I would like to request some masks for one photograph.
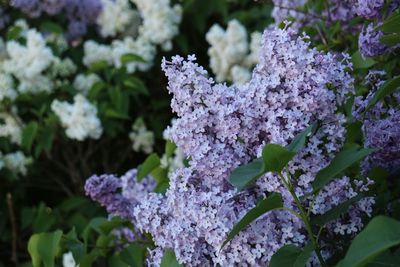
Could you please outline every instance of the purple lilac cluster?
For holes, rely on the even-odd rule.
[[[10,3],[13,7],[20,9],[25,13],[31,17],[35,18],[40,16],[42,13],[46,13],[49,15],[55,15],[59,13],[61,11],[65,4],[65,0],[11,0]]]
[[[150,193],[134,208],[135,225],[145,232],[152,234],[156,248],[151,254],[150,264],[156,266],[160,263],[163,249],[173,249],[179,261],[187,266],[213,266],[217,264],[224,266],[266,266],[274,253],[285,244],[306,245],[308,239],[303,222],[285,210],[270,212],[254,222],[245,230],[241,232],[221,251],[220,248],[228,233],[236,222],[268,192],[278,192],[283,195],[285,207],[296,208],[293,199],[276,174],[269,173],[259,179],[253,187],[238,194],[227,181],[233,169],[259,156],[265,143],[288,144],[295,135],[316,121],[325,122],[305,147],[288,166],[298,197],[303,196],[304,205],[310,205],[311,199],[305,195],[312,191],[311,183],[319,170],[328,165],[335,154],[341,148],[345,138],[344,115],[338,112],[337,105],[343,104],[353,89],[353,79],[345,70],[351,66],[347,55],[325,54],[309,47],[306,36],[297,37],[291,29],[272,29],[264,32],[260,62],[254,70],[251,81],[244,85],[228,87],[224,84],[215,84],[204,69],[197,64],[193,55],[186,60],[176,55],[171,62],[164,60],[162,66],[169,80],[168,88],[173,97],[171,105],[179,118],[170,130],[172,139],[185,154],[191,157],[190,166],[176,170],[170,177],[170,187],[165,195]],[[321,214],[368,188],[369,181],[351,181],[346,176],[331,183],[318,195],[318,202],[313,207],[313,214]],[[373,198],[365,198],[354,205],[348,217],[334,222],[327,229],[333,233],[353,234],[362,227],[361,216],[370,212]],[[336,90],[327,90],[328,84]]]
[[[382,31],[376,30],[373,24],[369,24],[366,28],[363,29],[359,36],[358,43],[360,54],[364,57],[371,57],[380,55],[384,54],[390,50],[390,47],[380,42],[380,38],[384,35]]]
[[[366,166],[367,170],[373,167],[381,167],[389,171],[393,171],[400,166],[400,114],[400,110],[392,110],[391,114],[386,118],[375,121],[367,120],[364,122],[363,129],[365,140],[365,145],[376,149],[378,150],[366,159]]]
[[[135,220],[132,216],[134,207],[139,203],[140,198],[141,198],[148,193],[154,190],[155,186],[155,182],[151,177],[147,176],[139,183],[136,179],[137,173],[137,169],[133,169],[124,174],[120,179],[114,175],[107,175],[107,174],[98,176],[96,175],[91,176],[86,182],[85,189],[86,194],[106,208],[108,213],[113,216],[119,216],[131,220]]]
[[[363,172],[367,173],[375,167],[382,167],[388,171],[392,171],[400,165],[400,145],[398,141],[400,138],[400,112],[397,107],[400,102],[400,93],[395,93],[376,103],[374,107],[365,112],[366,107],[373,97],[378,88],[385,82],[382,78],[386,73],[382,71],[370,71],[365,80],[365,84],[371,88],[367,96],[360,96],[356,98],[353,110],[353,116],[358,120],[363,122],[362,128],[364,136],[364,142],[365,146],[377,149],[377,151],[367,157],[363,163]],[[390,106],[388,103],[392,103]]]
[[[102,4],[100,0],[65,0],[65,9],[67,16],[69,20],[68,31],[69,37],[72,39],[76,39],[86,34],[88,26],[96,24],[96,20],[100,13],[102,9]]]
[[[385,5],[385,0],[353,0],[353,9],[356,14],[363,17],[367,19],[372,19],[379,18],[381,13],[381,11]]]
[[[43,13],[50,15],[55,15],[61,13],[61,10],[65,12],[68,19],[68,35],[70,39],[75,40],[87,33],[87,27],[96,23],[96,20],[102,9],[102,4],[100,0],[11,0],[11,6],[18,8],[31,17],[39,17]]]

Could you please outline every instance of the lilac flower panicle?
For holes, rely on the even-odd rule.
[[[373,167],[381,167],[389,171],[393,171],[400,166],[400,111],[396,110],[386,118],[375,121],[366,120],[363,125],[363,129],[365,140],[365,146],[377,149],[378,150],[366,158],[365,165],[365,171],[369,170]]]
[[[384,35],[382,31],[376,30],[373,24],[369,24],[366,28],[365,27],[361,33],[360,33],[358,42],[360,54],[364,57],[371,57],[381,55],[389,51],[389,47],[386,45],[380,42],[380,38]]]
[[[383,71],[371,70],[365,78],[365,85],[370,88],[369,93],[365,96],[359,96],[355,98],[352,115],[356,119],[363,123],[362,128],[364,139],[364,143],[365,147],[373,148],[377,150],[370,155],[363,161],[362,168],[363,173],[366,174],[375,167],[380,167],[385,169],[390,172],[393,171],[400,166],[400,146],[398,140],[400,140],[400,129],[399,125],[400,117],[400,112],[396,106],[400,103],[400,93],[396,92],[386,97],[382,100],[378,102],[366,112],[366,108],[374,96],[376,92],[385,82],[383,77],[387,74]]]
[[[317,52],[316,48],[311,48],[307,36],[297,36],[294,30],[273,28],[264,32],[259,64],[255,68],[250,81],[240,86],[215,83],[208,75],[207,71],[196,63],[196,56],[190,56],[186,59],[176,55],[169,61],[163,60],[162,67],[168,79],[168,89],[172,96],[171,106],[178,118],[169,130],[169,136],[183,154],[191,158],[190,166],[177,168],[169,177],[169,187],[165,195],[150,192],[156,185],[150,180],[138,183],[135,178],[137,174],[136,170],[129,171],[119,180],[114,176],[94,176],[88,180],[86,192],[115,214],[123,213],[140,231],[150,233],[156,246],[148,259],[149,266],[159,266],[163,252],[167,249],[173,249],[179,262],[187,266],[266,266],[275,252],[281,247],[287,244],[303,246],[309,242],[303,221],[284,210],[269,212],[240,232],[222,251],[220,248],[228,233],[237,222],[267,194],[277,192],[282,195],[285,207],[297,209],[291,195],[276,174],[269,173],[260,178],[253,187],[238,194],[228,181],[231,172],[236,168],[260,156],[263,146],[268,143],[286,145],[301,131],[317,121],[326,121],[288,166],[296,194],[303,197],[303,205],[308,206],[311,202],[312,182],[319,170],[327,166],[341,148],[345,139],[345,117],[338,109],[354,92],[353,79],[347,70],[352,68],[348,55]],[[349,177],[342,177],[329,183],[320,193],[312,210],[312,214],[321,214],[368,189],[369,180],[352,181]],[[340,234],[352,235],[363,227],[361,217],[370,214],[374,198],[364,198],[352,206],[348,215],[329,224],[327,229],[331,235]],[[322,252],[328,258],[334,249],[327,245]]]
[[[311,184],[319,170],[326,166],[342,146],[345,138],[344,117],[335,107],[344,103],[353,90],[353,79],[345,69],[351,68],[347,55],[324,54],[310,47],[306,36],[297,37],[291,29],[273,29],[264,32],[260,61],[254,70],[251,81],[241,86],[228,87],[224,84],[215,84],[204,69],[196,63],[193,55],[186,60],[178,56],[173,57],[171,61],[163,60],[162,67],[169,81],[168,90],[173,95],[171,106],[178,118],[169,131],[172,140],[184,154],[191,158],[190,166],[176,170],[170,177],[170,186],[165,196],[153,192],[144,197],[134,209],[137,227],[145,232],[151,233],[156,246],[149,259],[151,265],[159,266],[163,249],[174,249],[178,261],[188,266],[212,266],[218,264],[222,266],[266,266],[276,250],[286,244],[305,245],[308,241],[303,222],[285,211],[275,211],[264,215],[239,234],[220,252],[220,247],[233,225],[268,192],[278,192],[282,194],[286,207],[296,208],[292,198],[276,174],[269,173],[260,178],[254,187],[237,195],[235,190],[227,181],[232,170],[261,155],[262,146],[267,143],[288,144],[298,132],[318,120],[329,121],[310,139],[308,144],[289,165],[290,174],[299,176],[294,182],[297,196],[303,196],[313,191]],[[322,190],[312,213],[321,214],[367,189],[370,181],[360,181],[355,184],[349,178],[343,177],[332,182]],[[366,198],[354,204],[348,217],[331,223],[327,229],[333,234],[353,234],[363,227],[361,216],[370,214],[373,198]],[[328,246],[323,253],[328,257],[331,253]],[[305,197],[304,204],[308,205],[312,199]],[[328,84],[336,90],[327,90]]]
[[[370,19],[378,18],[380,17],[380,13],[383,8],[385,4],[385,0],[356,0],[354,4],[353,9],[356,14],[365,18]]]
[[[33,17],[38,17],[41,15],[42,11],[40,0],[11,0],[10,3],[11,6],[21,9],[21,11],[27,14],[28,16]]]
[[[100,175],[102,176],[93,175],[86,181],[85,188],[86,194],[106,208],[107,212],[111,214],[109,215],[119,216],[130,219],[131,217],[131,210],[132,206],[128,199],[124,198],[119,191],[122,187],[120,179],[113,175]]]
[[[85,190],[86,194],[106,208],[107,212],[111,215],[118,216],[132,220],[135,220],[132,216],[132,209],[144,195],[154,190],[156,185],[154,179],[149,176],[144,177],[140,183],[136,181],[137,169],[133,169],[124,174],[120,179],[114,175],[99,175],[101,176],[93,175],[87,180],[85,186]]]
[[[39,17],[42,13],[46,13],[49,15],[55,15],[65,11],[68,21],[68,35],[71,40],[77,39],[86,34],[88,26],[96,24],[96,20],[102,9],[102,4],[100,0],[11,0],[11,6],[19,9],[31,17]]]
[[[91,25],[95,25],[97,17],[98,17],[102,9],[102,5],[100,0],[65,0],[65,9],[67,16],[69,20],[68,31],[68,36],[72,39],[76,39],[87,33],[87,27]]]

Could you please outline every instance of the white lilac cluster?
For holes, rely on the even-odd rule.
[[[138,117],[132,126],[132,130],[129,136],[132,142],[132,146],[133,150],[137,152],[141,151],[147,154],[149,154],[153,152],[154,140],[154,133],[146,128],[146,126],[143,119]]]
[[[73,84],[74,88],[82,94],[84,95],[88,95],[89,92],[93,85],[101,81],[101,78],[96,74],[92,73],[87,75],[83,74],[78,74],[75,78],[73,82]]]
[[[145,0],[131,0],[137,7],[141,15],[143,21],[141,26],[139,27],[139,31],[142,36],[153,44],[160,45],[165,50],[170,50],[172,47],[171,39],[178,34],[179,29],[178,29],[182,14],[182,10],[181,6],[177,4],[173,6],[170,6],[170,0],[155,0],[151,1]]]
[[[77,267],[80,265],[77,265],[74,259],[73,255],[71,251],[68,252],[63,254],[63,259],[62,261],[63,267]]]
[[[97,116],[97,108],[92,104],[81,94],[77,94],[74,98],[74,103],[69,103],[64,101],[54,100],[51,105],[51,108],[54,112],[59,118],[63,127],[66,128],[66,134],[69,138],[79,140],[77,141],[82,141],[87,138],[91,138],[96,139],[100,138],[103,131],[100,120]]]
[[[46,37],[35,29],[30,29],[25,20],[19,20],[14,23],[15,27],[21,28],[20,37],[26,41],[22,42],[15,40],[6,41],[4,52],[0,47],[0,102],[5,98],[13,100],[20,93],[27,93],[52,92],[64,79],[72,74],[76,71],[76,67],[72,60],[68,58],[61,59],[54,55],[52,50],[48,42],[56,45],[57,49],[65,46],[65,41],[64,37],[57,37],[53,34]]]
[[[128,25],[132,23],[139,12],[142,21],[137,30],[137,36],[127,34],[124,38],[113,40],[110,45],[105,44],[101,44],[91,40],[86,41],[84,45],[84,53],[83,62],[87,67],[98,61],[104,61],[108,64],[118,68],[122,67],[123,63],[121,59],[122,55],[131,54],[139,55],[144,61],[133,61],[126,64],[127,72],[132,73],[139,71],[146,71],[151,67],[156,53],[156,46],[160,45],[164,50],[168,50],[172,48],[172,44],[171,39],[178,34],[178,27],[181,20],[181,5],[176,5],[171,8],[169,0],[146,1],[138,0],[131,0],[137,6],[137,11],[132,8],[127,0],[119,0],[115,1],[107,0],[102,0],[104,6],[110,7],[103,9],[98,19],[98,23],[100,26],[100,32],[103,37],[112,36],[119,32],[128,31]]]
[[[17,88],[21,93],[30,92],[34,93],[42,91],[46,91],[48,92],[52,90],[52,82],[43,72],[52,64],[54,57],[50,48],[46,46],[46,41],[40,33],[33,29],[30,29],[25,32],[26,45],[22,45],[16,41],[9,41],[6,43],[6,47],[8,58],[2,62],[2,70],[9,74],[11,74],[18,79],[19,83]]]
[[[15,152],[9,153],[2,156],[0,151],[0,169],[5,168],[6,168],[16,174],[19,174],[25,176],[27,173],[27,165],[31,163],[31,158],[27,158],[21,151],[17,151]]]
[[[17,94],[14,87],[14,82],[12,76],[8,74],[3,72],[0,69],[0,102],[7,98],[11,100],[13,100],[16,98]]]
[[[258,56],[261,44],[261,33],[255,32],[251,34],[251,40],[249,45],[247,33],[246,29],[236,20],[231,20],[228,24],[226,31],[219,24],[214,24],[209,30],[206,35],[206,39],[210,46],[208,50],[208,54],[210,58],[210,67],[216,76],[216,80],[220,82],[225,81],[231,81],[237,84],[243,84],[251,79],[251,69],[258,61]]]
[[[21,144],[22,132],[23,125],[21,120],[18,116],[16,110],[14,110],[9,113],[0,113],[0,137],[4,137],[9,138],[10,142],[19,145]]]
[[[97,62],[103,61],[118,68],[124,65],[120,58],[124,55],[129,54],[139,55],[145,62],[137,61],[130,62],[126,64],[128,74],[129,73],[133,73],[138,70],[143,71],[148,70],[151,66],[156,53],[155,47],[145,39],[139,36],[137,39],[130,37],[126,37],[121,40],[114,40],[111,45],[99,44],[92,40],[86,41],[84,45],[84,52],[83,63],[88,67]]]
[[[295,192],[302,200],[304,206],[309,206],[311,202],[312,183],[317,172],[329,164],[333,157],[342,147],[345,137],[345,117],[336,107],[346,102],[348,94],[353,93],[353,79],[346,70],[351,67],[348,55],[326,54],[311,48],[306,36],[298,37],[292,29],[274,29],[264,31],[259,63],[255,68],[251,80],[245,85],[228,87],[224,84],[216,84],[206,71],[196,63],[194,56],[189,56],[187,61],[176,55],[171,62],[164,60],[162,66],[169,80],[168,90],[173,94],[171,106],[178,118],[169,131],[170,136],[179,149],[190,158],[189,166],[178,169],[170,175],[169,187],[166,194],[151,193],[135,201],[136,207],[129,206],[127,217],[132,219],[140,230],[151,234],[156,245],[149,260],[149,266],[158,266],[165,249],[173,249],[179,262],[189,266],[266,266],[275,252],[285,244],[303,246],[309,242],[302,220],[283,210],[275,211],[266,214],[252,223],[221,250],[221,246],[234,224],[256,205],[257,200],[272,192],[277,192],[282,195],[285,207],[296,209],[293,198],[276,174],[268,173],[259,179],[255,185],[238,194],[227,181],[233,169],[260,156],[263,146],[268,143],[286,145],[301,131],[318,121],[323,123],[306,145],[289,164],[288,169]],[[370,181],[353,180],[343,177],[328,184],[320,193],[312,210],[312,214],[322,214],[368,188]],[[363,227],[361,216],[370,214],[373,198],[364,198],[353,205],[347,215],[329,225],[327,230],[332,234],[351,234]],[[128,201],[117,198],[118,202],[108,203],[113,209]],[[333,248],[325,247],[323,252],[327,257]]]
[[[101,0],[102,8],[101,12],[97,18],[96,22],[100,29],[99,30],[102,37],[110,37],[114,36],[118,33],[123,32],[132,20],[136,12],[130,6],[129,0]]]

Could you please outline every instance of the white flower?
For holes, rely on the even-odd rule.
[[[169,0],[131,0],[137,7],[141,15],[143,22],[139,29],[141,35],[155,44],[161,45],[164,50],[170,50],[172,47],[171,39],[176,35],[177,35],[179,31],[178,27],[181,20],[182,14],[182,9],[180,5],[175,5],[171,8]]]
[[[6,47],[9,59],[4,61],[3,67],[5,71],[15,76],[22,84],[18,88],[19,91],[24,92],[28,91],[32,92],[49,91],[52,86],[40,87],[41,83],[35,82],[38,80],[42,80],[43,72],[50,66],[54,59],[54,57],[50,48],[46,46],[46,43],[42,35],[34,29],[31,29],[26,32],[26,45],[23,45],[15,41],[11,41],[7,42]]]
[[[147,130],[146,126],[143,120],[144,119],[138,118],[135,122],[132,127],[132,132],[128,135],[131,140],[133,144],[132,146],[134,151],[139,152],[139,151],[143,151],[144,153],[149,154],[153,152],[154,140],[154,133],[151,131]]]
[[[66,77],[72,74],[76,71],[77,67],[70,58],[61,59],[57,58],[54,58],[51,69],[51,75],[54,77],[58,76],[58,75],[62,77]]]
[[[91,138],[96,139],[100,138],[103,130],[99,119],[97,116],[97,108],[93,105],[81,94],[77,94],[74,98],[74,102],[73,104],[63,101],[63,102],[56,100],[53,101],[51,107],[56,114],[59,118],[63,127],[66,128],[66,134],[69,138],[74,139],[81,141],[87,138]]]
[[[86,75],[84,74],[80,74],[76,76],[74,81],[73,84],[74,87],[84,95],[87,95],[92,87],[95,83],[101,81],[100,77],[98,75],[94,74],[90,74]]]
[[[20,151],[19,151],[7,154],[3,157],[4,166],[8,169],[17,174],[20,174],[24,176],[27,174],[27,170],[26,165],[30,164],[31,163],[31,159],[30,158],[26,158],[24,154]]]
[[[84,51],[83,64],[89,67],[91,65],[96,62],[100,61],[104,61],[110,64],[112,63],[111,48],[110,46],[99,44],[94,41],[90,40],[84,43]]]
[[[236,20],[231,20],[228,24],[226,31],[220,26],[215,23],[209,30],[206,35],[207,42],[211,45],[208,50],[208,54],[210,58],[210,66],[216,76],[216,80],[221,82],[228,80],[238,84],[243,84],[251,79],[251,67],[258,63],[258,56],[261,45],[261,33],[256,32],[252,33],[250,47],[247,38],[247,30]]]
[[[73,257],[73,256],[72,252],[67,252],[69,253],[64,253],[63,256],[63,267],[79,267],[79,265],[77,265]]]
[[[156,52],[156,47],[146,40],[140,36],[135,40],[131,37],[127,37],[122,40],[115,40],[112,44],[112,54],[114,65],[118,68],[122,67],[121,56],[128,54],[134,54],[138,55],[143,58],[147,62],[130,62],[126,64],[127,72],[132,73],[137,70],[144,71],[148,70],[152,65]]]
[[[7,113],[0,113],[0,137],[8,137],[12,143],[20,145],[21,143],[21,136],[22,130],[21,128],[22,124],[16,113],[11,114]]]
[[[243,84],[250,80],[251,78],[251,73],[249,69],[238,65],[234,65],[231,69],[230,72],[231,78],[232,76],[232,81],[236,84]]]
[[[100,34],[104,37],[115,36],[118,32],[123,32],[128,25],[131,21],[134,15],[134,11],[131,7],[128,0],[114,0],[116,1],[108,0],[101,0],[102,4],[102,11],[97,19],[97,23],[100,27]]]
[[[1,73],[0,71],[0,100],[1,102],[4,98],[8,98],[12,100],[14,100],[15,99],[17,95],[15,90],[14,89],[14,83],[11,75],[5,73]]]

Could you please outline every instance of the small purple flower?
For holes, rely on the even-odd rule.
[[[380,13],[385,4],[385,0],[356,0],[354,4],[354,8],[353,9],[357,15],[361,16],[365,18],[370,19],[378,18],[380,15]]]
[[[29,16],[34,18],[40,16],[42,11],[41,4],[39,0],[11,0],[10,5],[16,8],[20,9]]]
[[[365,146],[377,149],[377,151],[370,155],[365,162],[366,172],[374,167],[381,167],[389,171],[391,171],[400,166],[400,111],[396,110],[387,118],[374,121],[372,120],[367,120],[364,122],[363,129],[365,140]]]
[[[124,218],[131,219],[132,207],[128,199],[124,198],[120,192],[119,192],[122,186],[120,179],[113,175],[100,175],[102,176],[93,175],[86,181],[85,188],[86,194],[106,208],[107,212],[115,216],[120,216]]]
[[[387,45],[383,44],[380,42],[380,38],[384,35],[382,31],[376,30],[378,31],[375,30],[373,24],[369,24],[365,30],[365,27],[361,33],[360,33],[358,42],[360,54],[364,57],[371,57],[381,55],[387,52],[388,52],[389,48]]]

